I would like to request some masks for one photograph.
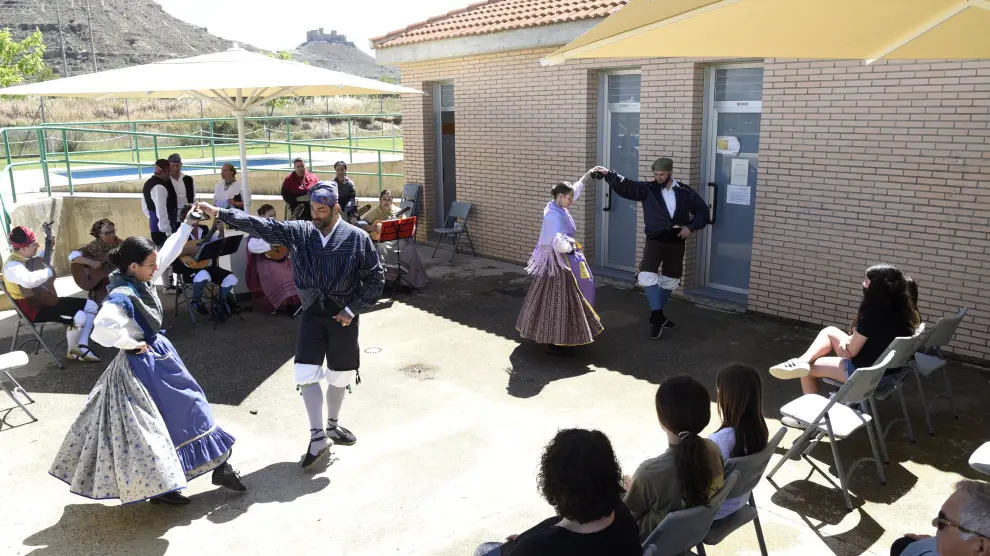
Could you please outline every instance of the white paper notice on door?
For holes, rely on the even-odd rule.
[[[718,136],[716,139],[716,150],[717,154],[735,156],[740,152],[740,142],[736,136]]]
[[[749,163],[748,159],[742,158],[733,158],[731,164],[730,185],[735,185],[748,186],[749,170]]]
[[[751,205],[751,187],[747,186],[729,185],[728,187],[726,199],[727,204],[742,205]]]

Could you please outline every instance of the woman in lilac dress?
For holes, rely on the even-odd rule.
[[[68,431],[49,473],[70,485],[70,492],[92,499],[120,499],[124,504],[149,499],[152,503],[187,504],[190,500],[177,492],[186,487],[187,481],[213,470],[212,483],[237,491],[247,490],[228,462],[235,439],[216,424],[205,393],[185,367],[173,345],[160,333],[163,311],[154,283],[179,255],[195,221],[189,215],[178,231],[170,236],[159,252],[148,238],[131,237],[109,253],[109,261],[118,269],[110,277],[109,294],[94,322],[93,341],[121,349],[94,387],[82,411]]]
[[[576,224],[567,209],[579,198],[583,188],[594,182],[590,171],[573,186],[567,182],[558,183],[551,191],[553,199],[544,210],[544,219],[540,238],[526,269],[534,278],[518,318],[516,326],[522,337],[547,345],[552,353],[565,354],[568,347],[588,344],[604,329],[594,308],[595,292],[594,280],[588,264],[576,239]]]

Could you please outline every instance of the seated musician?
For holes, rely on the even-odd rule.
[[[253,299],[256,307],[274,314],[284,308],[291,315],[301,303],[293,278],[292,264],[288,256],[277,261],[270,257],[282,256],[282,253],[271,253],[273,247],[267,241],[255,236],[249,236],[247,244],[248,253],[246,277],[248,289],[252,292]],[[271,204],[264,204],[256,211],[261,218],[276,218],[276,210]]]
[[[235,208],[243,210],[244,206],[242,195],[242,191],[243,187],[240,181],[235,178],[237,173],[233,164],[227,163],[222,166],[221,175],[221,180],[215,184],[214,191],[214,206],[221,208]]]
[[[8,238],[12,251],[3,268],[3,276],[4,284],[11,298],[32,323],[40,323],[53,322],[67,325],[66,337],[68,348],[67,359],[86,362],[97,362],[101,360],[89,349],[88,343],[94,320],[99,308],[93,300],[76,298],[59,297],[55,306],[39,306],[29,301],[24,291],[44,285],[53,275],[51,268],[46,267],[32,272],[25,264],[28,260],[38,255],[39,247],[35,234],[29,229],[23,226],[17,226],[11,230]]]
[[[393,203],[393,198],[390,190],[383,190],[380,195],[380,204],[368,212],[358,224],[372,236],[383,264],[386,268],[386,282],[392,282],[398,278],[395,272],[396,262],[403,268],[403,286],[411,286],[415,288],[424,288],[429,282],[416,248],[415,242],[410,239],[405,239],[394,241],[378,241],[377,239],[382,227],[382,222],[395,219],[397,212]],[[401,246],[401,258],[399,254]]]
[[[239,308],[232,293],[232,289],[238,282],[237,277],[229,271],[220,267],[219,262],[215,259],[211,261],[203,269],[195,269],[187,266],[186,261],[192,262],[187,258],[194,256],[198,248],[193,248],[194,242],[199,243],[209,232],[209,228],[201,224],[194,228],[187,239],[187,247],[183,251],[183,255],[172,264],[172,270],[183,277],[184,281],[193,283],[193,294],[190,304],[199,313],[205,315],[209,314],[202,300],[203,290],[211,282],[220,286],[215,303],[226,303],[233,313]],[[187,213],[193,207],[189,206],[182,210],[179,221],[184,221]]]
[[[71,265],[79,265],[91,267],[94,272],[99,272],[102,277],[89,291],[88,297],[100,305],[108,294],[109,274],[112,270],[108,261],[108,256],[109,251],[120,244],[122,240],[117,237],[115,223],[105,218],[96,222],[92,225],[90,233],[95,239],[85,246],[73,251],[69,254],[68,259]]]
[[[332,181],[336,183],[338,190],[339,198],[338,203],[347,221],[353,224],[357,221],[356,211],[357,211],[356,187],[354,183],[347,175],[347,164],[343,161],[338,161],[334,163],[335,176]]]
[[[294,171],[284,179],[281,190],[281,194],[286,204],[288,213],[286,219],[297,220],[312,220],[310,203],[308,199],[310,190],[319,180],[316,176],[307,170],[305,162],[300,158],[295,158],[294,163]]]

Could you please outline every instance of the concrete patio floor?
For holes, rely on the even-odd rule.
[[[68,493],[67,486],[46,473],[64,435],[106,364],[69,364],[61,371],[43,351],[17,374],[38,402],[30,406],[41,421],[29,424],[20,410],[0,411],[8,423],[0,432],[0,554],[144,556],[170,554],[470,555],[479,543],[518,533],[554,513],[536,492],[536,471],[542,447],[560,427],[595,427],[609,435],[626,473],[666,448],[652,405],[656,385],[681,372],[697,377],[714,393],[714,376],[723,365],[739,362],[762,369],[803,349],[815,331],[752,316],[720,312],[675,299],[667,313],[680,325],[657,342],[647,339],[645,302],[640,292],[602,285],[596,302],[606,329],[597,342],[572,359],[557,359],[518,339],[513,325],[529,281],[519,267],[459,254],[451,265],[448,251],[431,260],[430,249],[421,248],[432,282],[423,294],[401,295],[361,317],[362,384],[346,399],[341,421],[360,438],[353,447],[335,447],[329,467],[305,474],[297,465],[306,445],[308,425],[300,398],[293,388],[291,366],[296,326],[287,316],[249,313],[215,329],[210,325],[191,326],[185,316],[169,317],[169,336],[211,400],[218,422],[238,438],[232,461],[250,490],[243,494],[215,489],[205,477],[189,483],[190,506],[179,507],[93,502]],[[945,403],[934,409],[935,438],[925,432],[913,385],[907,388],[918,442],[909,444],[900,425],[889,436],[888,485],[880,486],[873,465],[860,466],[851,483],[855,511],[846,513],[840,492],[803,462],[787,462],[771,484],[763,480],[755,494],[771,554],[887,554],[890,543],[905,532],[932,533],[930,520],[958,478],[979,476],[966,465],[967,458],[990,434],[990,417],[985,409],[990,375],[984,369],[952,362],[951,369],[961,420],[953,420]],[[771,432],[777,431],[780,406],[799,395],[799,384],[766,378],[765,412]],[[759,554],[753,527],[743,528],[709,554]],[[865,433],[859,433],[839,445],[845,464],[870,452]],[[8,347],[16,318],[9,312],[0,314],[0,346]],[[826,445],[813,454],[827,470],[832,458]],[[900,411],[889,401],[879,408],[886,421]],[[789,431],[781,446],[786,449],[798,433]],[[719,426],[715,408],[708,432]],[[13,405],[0,395],[0,409]]]

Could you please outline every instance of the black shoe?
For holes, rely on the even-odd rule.
[[[156,505],[187,505],[192,501],[177,491],[173,491],[168,493],[151,498],[149,502]]]
[[[234,470],[230,464],[226,462],[214,470],[212,476],[212,483],[217,486],[221,486],[235,491],[242,492],[247,490],[245,485],[241,482],[239,474]]]
[[[327,437],[332,440],[334,444],[338,444],[346,446],[352,445],[356,443],[356,439],[355,435],[345,428],[341,427],[338,425],[331,425],[326,429]]]
[[[668,318],[664,317],[663,321],[664,319],[663,328],[673,329],[677,327],[677,325],[672,321]]]
[[[192,300],[194,301],[190,301],[191,306],[200,314],[205,316],[209,314],[209,313],[202,301]]]
[[[300,467],[305,469],[311,466],[328,453],[333,443],[331,439],[324,437],[322,429],[311,429],[311,440],[307,447],[306,453]],[[315,456],[310,449],[312,442],[327,439],[326,444]],[[317,432],[322,434],[316,436]]]
[[[663,329],[668,321],[664,315],[662,310],[658,310],[656,311],[652,311],[650,318],[651,330],[651,338],[655,340],[661,337]]]
[[[547,352],[550,354],[562,357],[569,357],[573,355],[573,351],[569,347],[552,344],[547,345]]]

